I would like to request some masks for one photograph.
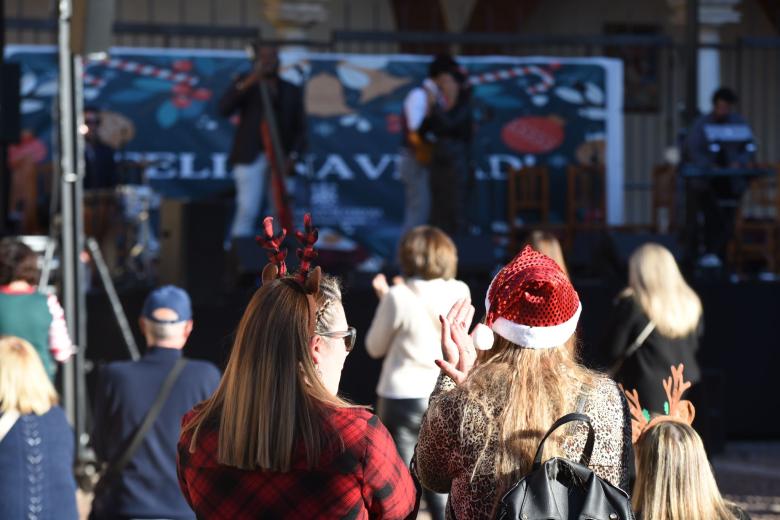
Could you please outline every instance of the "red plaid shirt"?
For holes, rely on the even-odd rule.
[[[302,441],[294,452],[292,470],[284,473],[259,470],[249,471],[223,465],[216,461],[218,429],[201,428],[194,453],[189,452],[191,433],[183,434],[178,443],[178,477],[184,497],[200,519],[297,518],[404,519],[412,510],[415,503],[415,488],[408,470],[400,458],[392,439],[378,417],[361,408],[334,409],[326,418],[330,426],[341,434],[345,448],[342,453],[332,449],[324,451],[316,468],[308,470]],[[184,425],[194,414],[191,410],[183,419]]]

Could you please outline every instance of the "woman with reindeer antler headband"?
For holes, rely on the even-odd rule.
[[[267,249],[270,262],[262,271],[263,286],[253,295],[240,322],[224,376],[214,395],[185,415],[179,446],[178,473],[183,494],[199,518],[214,519],[256,518],[405,518],[415,507],[415,488],[388,432],[375,415],[340,398],[337,393],[344,361],[355,344],[356,332],[347,322],[337,279],[322,274],[319,267],[312,268],[317,231],[306,214],[304,232],[295,233],[304,248],[297,250],[301,265],[297,273],[288,274],[285,262],[287,251],[280,249],[286,230],[274,235],[272,218],[264,219],[264,236],[257,239]]]
[[[632,415],[632,435],[637,457],[637,478],[633,489],[632,504],[640,520],[749,520],[750,516],[735,505],[724,500],[719,491],[701,439],[691,425],[695,415],[695,409],[690,401],[682,399],[683,393],[691,387],[691,382],[683,380],[684,365],[671,366],[672,375],[661,382],[666,397],[663,414],[651,414],[640,402],[638,390],[625,391]]]

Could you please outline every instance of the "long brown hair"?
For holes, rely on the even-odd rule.
[[[529,235],[526,242],[530,246],[537,251],[542,253],[554,260],[563,272],[568,276],[568,272],[565,261],[561,245],[558,239],[550,232],[539,230],[534,230]]]
[[[652,427],[641,436],[636,446],[637,464],[637,477],[633,492],[632,503],[635,510],[641,512],[643,520],[732,520],[737,518],[728,508],[719,491],[700,437],[689,425],[672,421],[663,421]]]
[[[472,478],[482,474],[489,474],[498,479],[501,491],[530,471],[538,443],[554,421],[566,413],[574,411],[578,397],[593,388],[598,375],[578,364],[576,357],[576,337],[572,336],[565,344],[555,348],[543,349],[522,348],[496,334],[494,347],[472,371],[463,387],[470,402],[478,407],[487,418],[496,417],[488,422],[488,431],[482,451],[475,466]],[[545,444],[544,457],[562,455],[561,434],[553,435]],[[487,444],[494,436],[498,436],[498,448],[494,460],[486,460]],[[464,415],[460,434],[466,438],[470,418]],[[495,409],[496,403],[503,409]]]
[[[310,301],[300,286],[291,279],[277,279],[265,284],[254,294],[239,324],[226,370],[216,391],[198,410],[192,421],[184,426],[183,432],[192,431],[190,451],[194,451],[198,433],[205,423],[219,424],[217,460],[221,464],[249,470],[258,468],[275,471],[290,471],[295,441],[302,440],[306,450],[307,463],[310,468],[316,466],[324,446],[342,441],[336,433],[327,429],[321,416],[327,408],[347,407],[352,405],[328,392],[318,376],[308,346],[310,333],[318,325],[327,325],[335,306],[341,303],[341,290],[335,278],[323,276],[316,300],[317,309],[310,313]],[[312,315],[318,323],[310,323]]]

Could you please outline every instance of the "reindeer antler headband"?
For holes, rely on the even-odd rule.
[[[303,247],[297,249],[297,255],[300,261],[299,269],[293,276],[288,276],[286,262],[287,250],[280,249],[288,231],[283,228],[274,235],[272,217],[266,217],[263,222],[264,235],[256,237],[257,243],[268,251],[269,262],[262,271],[262,282],[265,284],[277,278],[291,278],[298,283],[307,295],[315,295],[319,290],[321,271],[319,267],[312,268],[312,262],[317,256],[314,246],[318,237],[318,230],[313,226],[310,213],[305,213],[304,218],[304,230],[295,232],[296,237]]]
[[[677,367],[671,366],[672,375],[662,381],[667,398],[664,406],[666,414],[658,415],[652,418],[647,410],[642,408],[636,389],[627,392],[620,384],[620,389],[625,393],[632,417],[631,421],[632,427],[632,441],[635,445],[642,435],[656,424],[667,421],[680,422],[691,426],[695,416],[695,408],[689,400],[682,400],[682,394],[692,386],[691,382],[686,382],[683,377],[684,365],[680,363]]]

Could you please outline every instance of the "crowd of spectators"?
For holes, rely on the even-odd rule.
[[[578,423],[551,436],[544,445],[544,459],[557,456],[576,461],[590,445],[589,469],[599,478],[622,491],[642,520],[743,519],[748,515],[721,497],[693,420],[693,406],[679,396],[701,377],[695,358],[702,326],[702,305],[667,250],[656,244],[642,245],[630,259],[628,287],[618,296],[602,349],[602,366],[584,367],[579,360],[576,331],[583,307],[554,236],[535,234],[524,249],[495,275],[485,296],[485,315],[477,317],[467,285],[457,279],[457,250],[451,239],[437,227],[421,226],[407,231],[398,250],[402,274],[390,283],[381,274],[373,282],[379,302],[364,344],[369,356],[384,359],[377,389],[376,413],[338,395],[344,362],[357,344],[357,333],[345,313],[340,282],[311,265],[305,249],[299,272],[288,274],[277,248],[239,322],[224,374],[207,362],[187,359],[182,354],[196,320],[186,291],[167,285],[149,293],[138,321],[148,347],[142,359],[100,367],[90,444],[103,468],[92,502],[91,518],[145,519],[326,518],[414,519],[422,499],[434,519],[496,518],[503,494],[530,472],[541,439],[556,419],[575,411],[588,416],[595,438],[591,443],[587,424]],[[35,255],[16,240],[5,239],[0,248],[0,518],[77,519],[73,434],[52,383],[57,364],[73,353],[57,299],[38,290]],[[637,412],[639,394],[648,409]]]

